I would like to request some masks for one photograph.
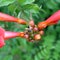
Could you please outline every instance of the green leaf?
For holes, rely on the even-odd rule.
[[[57,9],[58,7],[56,3],[54,2],[56,1],[51,0],[49,1],[47,1],[46,6],[50,9]]]
[[[17,8],[17,7],[14,3],[12,6],[12,4],[8,6],[8,10],[13,14],[11,15],[15,15],[14,16],[18,13],[15,12]]]
[[[13,60],[13,59],[12,55],[7,55],[9,56],[5,56],[4,60]]]
[[[56,2],[60,3],[60,0],[56,0]]]
[[[24,5],[33,3],[35,0],[18,0],[18,2],[20,5]]]
[[[15,0],[0,0],[0,7],[6,6],[15,2]]]
[[[29,4],[24,6],[23,5],[23,9],[28,12],[34,13],[38,13],[39,11],[39,6],[36,4]]]
[[[38,57],[39,56],[35,56],[34,60],[39,60]]]

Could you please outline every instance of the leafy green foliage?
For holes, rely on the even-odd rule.
[[[15,0],[0,0],[0,7],[6,6],[15,2]]]
[[[43,37],[42,35],[42,40],[39,41],[34,43],[33,42],[29,42],[22,38],[17,38],[19,37],[11,39],[10,39],[6,41],[5,40],[6,44],[3,48],[0,48],[0,60],[60,60],[60,49],[59,51],[60,47],[60,21],[58,24],[54,26],[50,26],[45,29],[45,33]],[[0,0],[0,11],[11,15],[16,17],[25,19],[25,20],[29,21],[31,17],[30,15],[31,13],[33,20],[34,18],[35,23],[38,24],[38,22],[43,21],[49,17],[49,16],[55,12],[60,9],[60,0]],[[7,30],[21,32],[19,31],[24,31],[24,28],[27,26],[25,26],[11,22],[0,22],[0,26],[1,26]]]
[[[20,5],[24,5],[33,3],[35,0],[18,0],[18,2]]]

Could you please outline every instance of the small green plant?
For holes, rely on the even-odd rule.
[[[0,49],[0,60],[18,60],[16,59],[21,60],[60,60],[60,49],[59,51],[60,47],[60,20],[59,22],[60,18],[59,16],[60,16],[58,9],[59,11],[60,9],[60,1],[58,0],[1,0],[0,3],[0,12],[4,15],[5,15],[5,16],[4,16],[0,15],[1,17],[0,16],[0,24],[1,28],[0,26],[1,32],[0,30],[1,35],[0,39],[2,40],[0,40],[3,44],[4,43],[5,46],[1,48]],[[6,14],[7,15],[11,17],[13,18],[8,18],[8,17],[6,18]],[[34,23],[35,27],[32,29],[32,27],[31,27]],[[30,23],[32,23],[31,20],[33,20],[33,24]],[[3,16],[4,18],[5,19],[1,19]],[[57,13],[55,16],[55,12]],[[25,21],[22,22],[22,20],[23,20]],[[34,36],[35,38],[31,37]],[[36,38],[37,36],[39,38]],[[52,14],[52,18],[51,16]],[[32,30],[30,30],[31,28]],[[24,33],[25,31],[25,35]],[[24,39],[23,37],[24,35]],[[12,17],[13,16],[15,17]],[[23,26],[22,24],[23,23]],[[34,33],[31,33],[32,32]]]

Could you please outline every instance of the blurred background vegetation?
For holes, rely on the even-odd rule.
[[[47,27],[44,31],[45,31],[45,33],[41,40],[38,42],[34,42],[36,43],[29,42],[22,38],[17,38],[19,37],[11,39],[10,39],[6,41],[5,40],[6,44],[3,48],[0,48],[0,60],[60,60],[60,23],[59,21],[57,25]],[[13,16],[24,19],[28,21],[29,21],[31,16],[29,15],[32,14],[32,16],[36,24],[38,24],[38,22],[43,21],[45,20],[55,12],[60,9],[60,0],[0,0],[0,12],[2,12],[10,15]],[[8,22],[0,22],[0,26],[1,26],[7,30],[12,31],[16,31],[18,32],[23,31],[26,26],[11,22],[10,23]]]

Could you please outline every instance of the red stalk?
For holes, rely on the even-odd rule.
[[[5,31],[4,39],[6,40],[7,39],[18,37],[24,37],[24,33],[22,32],[15,32]]]
[[[5,30],[4,29],[0,27],[0,48],[5,45],[4,40],[4,34]]]
[[[56,12],[45,21],[47,24],[47,25],[51,25],[57,23],[60,19],[60,10],[59,10]]]
[[[4,39],[1,35],[0,37],[0,48],[4,46],[5,44]]]
[[[51,16],[46,20],[42,22],[39,22],[38,26],[39,30],[46,28],[47,26],[57,24],[60,19],[60,10],[59,10]]]
[[[0,11],[0,21],[12,22],[16,22],[22,24],[26,24],[26,21],[22,19],[16,18],[7,14],[1,13]]]
[[[24,39],[24,32],[14,32],[6,31],[2,28],[0,26],[0,48],[4,46],[5,44],[4,40],[17,37],[23,37]]]

